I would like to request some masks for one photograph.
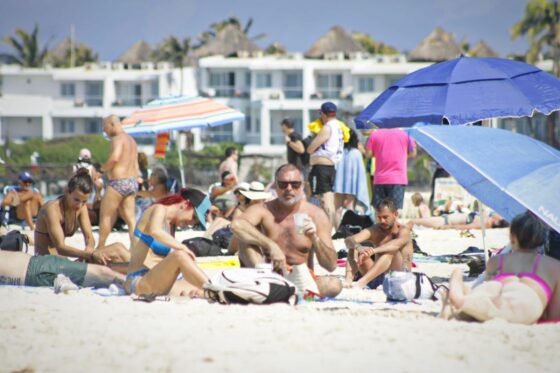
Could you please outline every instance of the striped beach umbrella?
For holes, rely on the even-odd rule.
[[[197,96],[192,97],[178,96],[156,99],[150,102],[140,109],[136,111],[122,121],[124,131],[133,136],[144,136],[163,133],[167,133],[171,131],[178,131],[189,130],[197,128],[214,127],[227,124],[239,120],[244,120],[245,116],[244,114],[219,102],[208,98]],[[178,148],[180,165],[181,179],[183,186],[185,183],[182,156],[181,150]]]
[[[235,121],[244,119],[244,114],[219,102],[208,98],[197,96],[192,97],[176,96],[154,100],[148,103],[143,108],[136,111],[131,115],[123,120],[123,129],[132,136],[143,136],[176,130],[190,130],[195,128],[220,126]]]

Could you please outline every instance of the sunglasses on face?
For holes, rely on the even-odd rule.
[[[279,179],[276,183],[279,188],[281,189],[285,189],[289,186],[287,185],[291,185],[292,189],[298,189],[301,187],[302,183],[302,181],[279,181]]]

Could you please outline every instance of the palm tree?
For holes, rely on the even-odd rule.
[[[526,5],[524,17],[514,25],[511,31],[512,38],[515,39],[521,36],[527,36],[530,43],[530,48],[527,54],[527,60],[530,64],[535,62],[540,52],[549,47],[553,60],[553,74],[560,78],[560,6],[558,1],[550,2],[546,0],[532,0]]]
[[[373,39],[370,35],[364,33],[352,32],[352,38],[362,46],[368,53],[375,54],[385,54],[390,55],[399,53],[395,48],[382,42],[378,42]]]
[[[56,67],[73,67],[82,66],[89,62],[98,62],[98,55],[84,43],[80,43],[76,46],[72,46],[70,39],[65,39],[62,43],[57,46],[54,50],[50,51],[47,58],[52,65]],[[75,50],[72,56],[72,48]]]
[[[530,64],[535,62],[540,52],[548,47],[551,53],[553,62],[553,74],[558,77],[560,76],[560,6],[558,1],[549,2],[546,0],[530,0],[526,7],[524,17],[514,25],[511,31],[512,38],[515,39],[521,36],[527,36],[530,43],[530,48],[527,54],[527,60]],[[556,146],[557,142],[555,130],[555,117],[557,116],[556,112],[548,116],[547,121],[547,129],[549,142],[552,146]]]
[[[199,45],[197,45],[197,48],[207,43],[211,39],[215,37],[218,33],[228,26],[232,25],[241,30],[247,37],[248,35],[253,23],[253,19],[249,18],[247,22],[243,28],[241,22],[237,17],[233,16],[224,20],[210,24],[210,29],[202,33],[197,37],[199,41]],[[258,40],[262,39],[266,37],[266,33],[262,33],[255,36],[248,38],[254,40]]]
[[[14,62],[24,67],[40,67],[44,64],[48,51],[48,43],[41,49],[39,45],[38,34],[39,30],[36,24],[31,34],[22,29],[16,29],[16,35],[3,38],[5,43],[13,47],[17,53],[12,55]]]
[[[152,57],[155,62],[164,61],[173,63],[174,66],[180,68],[180,93],[183,94],[183,68],[186,62],[188,54],[191,48],[191,42],[190,38],[185,38],[181,40],[173,36],[170,36],[163,40],[155,49]]]

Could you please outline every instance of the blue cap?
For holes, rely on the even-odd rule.
[[[206,229],[206,218],[210,208],[211,208],[211,203],[209,197],[205,194],[197,189],[191,188],[184,188],[180,190],[180,195],[184,198],[189,200],[194,208],[197,217],[203,229]]]
[[[23,182],[29,182],[33,183],[34,181],[31,174],[25,170],[18,175],[18,179]]]
[[[336,113],[337,109],[337,107],[334,103],[330,102],[326,102],[321,105],[321,112],[326,113],[324,114],[331,113]]]

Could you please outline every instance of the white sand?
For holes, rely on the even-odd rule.
[[[285,305],[261,306],[223,306],[200,300],[174,299],[170,302],[145,303],[132,301],[129,297],[102,297],[85,288],[71,295],[55,295],[50,288],[23,288],[0,286],[0,372],[21,371],[116,371],[257,372],[346,372],[350,371],[393,372],[475,372],[557,372],[560,365],[560,324],[522,326],[493,321],[483,324],[440,320],[435,317],[440,308],[439,302],[424,301],[420,304],[385,304],[382,291],[345,290],[338,298],[366,301],[374,304],[345,301],[308,303],[292,307]],[[481,247],[481,240],[460,238],[457,231],[417,230],[419,246],[431,254],[457,253],[472,245]],[[433,275],[448,276],[455,265],[420,263],[418,269]],[[500,246],[507,242],[507,230],[491,230],[488,235],[488,246]],[[125,234],[112,234],[111,239],[126,243],[128,239]],[[79,235],[71,239],[82,242]]]

